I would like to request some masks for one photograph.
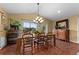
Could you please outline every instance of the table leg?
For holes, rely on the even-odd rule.
[[[56,46],[56,39],[55,35],[53,35],[54,41],[54,46]]]
[[[19,55],[21,54],[21,42],[22,44],[21,39],[18,38],[16,42],[16,54]]]

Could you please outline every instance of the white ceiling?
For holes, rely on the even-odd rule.
[[[39,10],[40,16],[42,16],[48,19],[55,20],[60,19],[64,17],[75,15],[78,15],[79,13],[79,3],[40,3],[40,4]],[[14,14],[17,13],[15,14],[20,13],[36,13],[37,11],[37,7],[38,7],[36,3],[0,3],[0,7],[4,9],[7,13],[11,13],[12,15],[12,13]],[[59,10],[62,12],[58,14],[57,11]]]

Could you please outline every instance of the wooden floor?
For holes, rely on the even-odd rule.
[[[41,48],[38,52],[38,50],[36,51],[35,49],[36,53],[35,51],[34,55],[76,55],[77,53],[78,51],[79,53],[79,44],[71,43],[70,44],[63,41],[57,40],[56,43],[56,47],[52,46],[49,46],[48,50],[46,47]],[[9,45],[4,48],[0,50],[0,55],[16,55],[16,44],[12,44],[14,45]],[[31,53],[28,53],[26,52],[27,55]]]

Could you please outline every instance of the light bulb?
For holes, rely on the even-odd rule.
[[[37,15],[36,19],[37,21],[39,17]]]
[[[42,23],[44,20],[39,21]]]
[[[40,19],[37,20],[41,21],[42,20],[42,16]]]
[[[32,20],[35,22],[36,22],[36,20]]]

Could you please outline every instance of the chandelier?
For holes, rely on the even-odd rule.
[[[39,16],[39,3],[37,3],[38,8],[37,9],[37,13],[38,13],[36,17],[33,21],[37,23],[42,23],[44,21],[42,17]]]

